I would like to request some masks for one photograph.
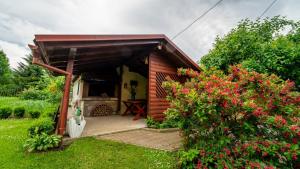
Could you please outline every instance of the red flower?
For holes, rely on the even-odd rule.
[[[235,98],[232,98],[232,103],[233,105],[237,105],[238,101],[237,98],[233,97]]]
[[[290,125],[290,130],[294,131],[295,132],[300,129],[299,128],[297,125],[292,125],[291,127]]]
[[[198,160],[197,167],[197,169],[201,169],[202,168],[202,164],[200,160]]]
[[[294,153],[292,156],[293,161],[294,160],[297,160],[297,155]]]
[[[228,106],[226,99],[225,101],[222,101],[224,102],[220,105],[224,108],[227,108]]]
[[[298,144],[298,139],[297,138],[293,138],[292,141],[294,144]]]
[[[281,116],[278,115],[275,116],[275,121],[274,122],[279,125],[284,125],[288,122],[280,115]]]
[[[272,166],[265,166],[264,169],[276,169]]]
[[[252,113],[255,117],[259,117],[260,116],[268,114],[262,110],[264,109],[260,107],[259,107],[255,109]]]
[[[181,88],[181,93],[186,94],[186,95],[189,94],[189,89],[187,88],[183,88],[182,90]]]
[[[227,155],[230,155],[231,153],[229,149],[227,148],[222,149],[224,150]]]
[[[229,128],[228,127],[224,127],[224,129],[223,129],[226,134],[229,130]]]
[[[267,152],[263,152],[262,155],[264,157],[268,156],[268,153]]]

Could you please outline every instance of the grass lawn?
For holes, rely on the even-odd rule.
[[[115,169],[119,168],[126,169],[160,168],[164,169],[171,168],[175,168],[176,161],[175,160],[174,154],[162,151],[154,150],[131,145],[124,144],[108,141],[98,140],[92,137],[79,139],[62,151],[55,151],[40,153],[25,153],[22,146],[26,137],[27,129],[34,120],[30,119],[11,119],[7,120],[0,120],[0,169],[29,169],[40,168],[49,169],[51,168],[56,169],[61,168],[68,169],[66,168],[75,169],[91,169],[95,168],[104,169],[108,168]]]

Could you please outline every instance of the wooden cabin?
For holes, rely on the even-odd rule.
[[[175,80],[181,80],[177,75],[177,68],[181,67],[186,68],[191,68],[195,70],[199,70],[198,65],[193,61],[170,40],[164,35],[35,35],[34,41],[35,45],[28,45],[32,50],[34,58],[33,62],[46,68],[54,72],[54,74],[62,74],[66,76],[65,88],[60,111],[58,134],[64,133],[67,118],[68,106],[79,102],[81,108],[85,116],[97,116],[115,114],[123,114],[126,110],[126,101],[131,100],[145,100],[146,104],[144,108],[147,116],[159,121],[164,119],[164,111],[168,108],[169,104],[165,99],[166,93],[161,85],[167,76]]]

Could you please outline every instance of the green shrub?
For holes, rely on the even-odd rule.
[[[156,121],[153,119],[149,117],[146,120],[147,127],[152,128],[160,129],[169,128],[177,128],[178,126],[178,122],[167,118],[164,121],[160,122]]]
[[[159,122],[155,121],[153,118],[149,117],[146,119],[146,123],[147,127],[152,128],[159,128]]]
[[[53,123],[52,119],[48,118],[41,118],[39,119],[38,119],[35,123],[30,126],[28,130],[28,134],[30,137],[34,137],[35,135],[39,135],[43,133],[50,134],[54,131],[54,121]]]
[[[41,90],[33,89],[34,88],[31,88],[27,89],[20,93],[19,97],[22,99],[27,100],[47,100],[48,98],[49,93],[48,95],[48,93]]]
[[[49,135],[45,133],[41,133],[40,135],[36,135],[31,138],[28,138],[25,143],[24,146],[24,147],[28,152],[39,151],[45,151],[52,148],[58,147],[61,141],[61,136],[55,135]]]
[[[39,111],[30,111],[29,113],[32,118],[39,118],[41,114]]]
[[[291,81],[285,81],[274,75],[268,75],[255,72],[250,72],[238,65],[229,67],[228,75],[221,71],[203,71],[199,73],[189,69],[179,69],[178,74],[188,78],[184,84],[170,80],[162,84],[168,94],[167,99],[170,103],[170,107],[167,111],[167,115],[178,121],[179,127],[182,131],[183,137],[184,152],[180,153],[180,163],[182,168],[279,168],[299,168],[300,158],[300,93],[295,91],[295,83]]]
[[[5,85],[0,85],[0,96],[15,96],[23,89],[17,85],[13,84],[9,84]]]
[[[25,112],[25,108],[23,107],[18,107],[14,109],[14,116],[20,118],[24,117]]]
[[[0,108],[0,119],[5,119],[11,116],[12,112],[12,109],[7,107],[3,107],[5,108]]]

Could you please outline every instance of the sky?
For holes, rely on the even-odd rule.
[[[18,62],[22,62],[22,57],[30,53],[27,44],[33,44],[34,34],[164,34],[170,38],[183,29],[217,2],[219,0],[112,0],[25,0],[0,0],[0,47],[7,55],[9,59],[11,67],[16,68]],[[212,48],[214,41],[217,36],[223,36],[236,26],[240,20],[247,18],[254,20],[264,11],[273,0],[223,0],[220,4],[173,41],[178,46],[196,62]],[[280,15],[285,16],[289,19],[300,20],[300,0],[278,0],[263,17],[269,17]]]

